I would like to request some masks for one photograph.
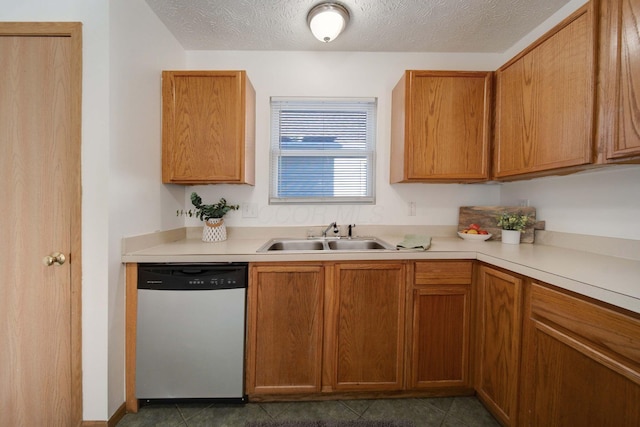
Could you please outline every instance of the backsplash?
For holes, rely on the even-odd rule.
[[[535,244],[559,247],[589,252],[603,255],[636,260],[640,260],[640,240],[625,239],[608,237],[585,235],[550,231],[540,230],[535,230]]]

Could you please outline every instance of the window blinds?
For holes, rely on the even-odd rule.
[[[343,98],[271,98],[271,178],[270,203],[374,203],[374,161],[376,100],[372,98],[363,99]]]

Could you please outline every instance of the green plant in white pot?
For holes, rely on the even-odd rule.
[[[203,230],[202,241],[209,242],[223,241],[227,239],[226,227],[223,220],[224,215],[230,211],[239,209],[239,205],[228,205],[226,199],[221,198],[218,203],[212,204],[203,204],[200,196],[196,192],[192,192],[190,197],[193,205],[196,209],[187,211],[178,211],[178,215],[183,214],[192,217],[196,217],[206,222]]]
[[[497,226],[502,229],[502,242],[510,244],[519,244],[520,240],[521,234],[525,229],[530,220],[530,216],[520,213],[513,213],[505,212],[497,216]]]

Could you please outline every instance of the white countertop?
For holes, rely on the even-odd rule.
[[[202,242],[199,238],[179,234],[173,236],[174,240],[146,246],[124,245],[122,262],[129,263],[182,262],[219,262],[336,261],[386,260],[401,259],[423,260],[436,259],[475,259],[623,308],[640,314],[640,260],[636,260],[541,244],[530,244],[510,245],[499,242],[468,242],[456,237],[433,237],[431,247],[426,251],[377,251],[373,252],[343,251],[305,251],[256,253],[258,249],[269,239],[256,233],[254,237],[239,234],[223,242],[211,243]],[[376,237],[394,245],[402,240],[404,234],[387,234],[377,233]],[[270,237],[287,237],[275,234]]]

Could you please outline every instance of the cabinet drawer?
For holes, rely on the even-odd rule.
[[[572,347],[592,358],[597,360],[640,384],[640,319],[629,316],[598,304],[574,297],[546,287],[534,282],[531,287],[531,318],[539,324],[549,325],[553,330],[557,330],[564,337],[556,337]]]
[[[426,261],[415,263],[414,285],[447,284],[470,284],[472,279],[472,261]]]

